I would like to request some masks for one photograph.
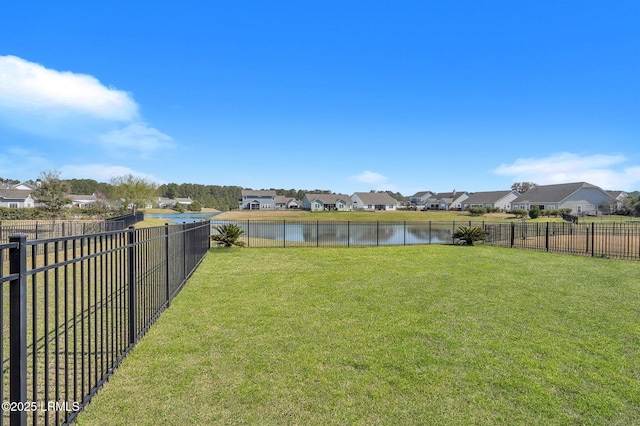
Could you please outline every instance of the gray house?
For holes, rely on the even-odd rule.
[[[245,190],[243,189],[241,193],[241,198],[239,201],[239,210],[274,210],[275,208],[276,190]]]
[[[512,202],[512,210],[522,209],[529,210],[533,205],[538,206],[540,210],[571,209],[571,214],[577,215],[584,214],[596,214],[600,213],[604,210],[604,206],[610,206],[614,201],[610,195],[599,187],[595,185],[584,182],[572,183],[536,186],[530,189]]]
[[[275,199],[275,208],[279,210],[294,209],[298,209],[300,206],[299,202],[294,198],[277,195]]]
[[[610,195],[612,199],[612,203],[610,207],[610,212],[616,212],[622,208],[624,204],[624,202],[627,198],[629,194],[624,191],[605,191]]]
[[[0,189],[0,207],[17,208],[29,208],[35,206],[35,202],[31,195],[32,190],[18,189]]]
[[[411,196],[409,200],[412,204],[418,207],[418,209],[423,209],[428,208],[428,200],[436,194],[430,191],[420,191]]]
[[[317,211],[331,210],[344,211],[352,210],[353,204],[351,199],[348,195],[342,194],[324,194],[306,193],[303,199],[302,208],[306,210]]]
[[[376,193],[370,192],[356,192],[350,197],[353,202],[353,208],[359,210],[374,211],[378,210],[393,211],[397,209],[398,205],[398,201],[385,192],[380,192]]]
[[[462,202],[462,210],[466,210],[470,207],[474,207],[497,208],[506,211],[511,211],[511,202],[516,199],[517,199],[520,194],[516,191],[510,190],[505,190],[501,191],[476,192]]]
[[[465,191],[455,191],[443,193],[438,193],[428,199],[426,203],[426,207],[430,209],[441,210],[462,210],[462,203],[469,197],[469,193]]]

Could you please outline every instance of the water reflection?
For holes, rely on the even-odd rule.
[[[227,223],[235,223],[245,231],[245,238],[267,240],[274,242],[289,242],[312,246],[341,245],[398,245],[448,243],[452,241],[453,223],[414,222],[408,223],[386,222],[302,222],[268,221],[221,221],[211,220],[212,225]]]

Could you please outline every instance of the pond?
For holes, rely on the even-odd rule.
[[[241,227],[245,233],[244,238],[249,240],[249,246],[268,245],[279,243],[286,246],[286,242],[307,246],[353,245],[400,245],[452,243],[452,234],[455,229],[455,223],[411,222],[323,222],[319,221],[309,222],[265,221],[218,221],[214,219],[212,225],[234,223]]]
[[[187,213],[153,213],[145,214],[145,218],[155,218],[164,219],[168,222],[175,223],[191,223],[200,221],[207,220],[223,212],[189,212]]]

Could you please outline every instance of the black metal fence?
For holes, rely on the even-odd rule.
[[[46,239],[98,233],[108,231],[124,230],[136,223],[144,220],[144,216],[143,212],[135,212],[135,213],[124,215],[103,220],[22,220],[0,221],[0,242],[7,242],[10,235],[21,234],[26,235],[28,239]]]
[[[494,245],[543,251],[600,257],[635,260],[640,260],[640,222],[616,223],[599,222],[582,223],[560,222],[541,222],[529,223],[523,222],[506,224],[485,224],[484,228],[487,235],[487,243]]]
[[[160,227],[121,230],[87,235],[28,241],[24,235],[11,236],[9,243],[0,245],[0,327],[2,331],[0,397],[2,408],[0,425],[51,424],[68,423],[72,421],[180,290],[209,249],[209,223],[205,221]]]
[[[105,230],[108,231],[122,230],[127,228],[139,222],[144,220],[144,213],[137,210],[136,212],[111,218],[105,219]]]
[[[30,220],[26,221],[0,221],[0,242],[8,242],[9,236],[16,234],[22,234],[26,235],[28,239],[44,239],[97,233],[106,231],[105,221],[101,220],[68,221],[66,220]]]
[[[241,227],[244,232],[242,239],[248,247],[338,247],[428,244],[454,244],[458,242],[452,235],[459,226],[477,226],[483,228],[487,234],[486,243],[494,245],[602,257],[640,260],[640,222],[618,223],[601,223],[535,222],[531,223],[523,222],[501,223],[477,221],[451,221],[447,222],[423,221],[386,222],[338,221],[280,221],[266,220],[220,221],[212,220],[212,226],[228,223],[233,223]]]

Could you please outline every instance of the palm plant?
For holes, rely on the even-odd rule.
[[[211,239],[219,245],[226,247],[237,246],[244,246],[245,242],[239,240],[242,235],[244,235],[244,231],[238,226],[234,224],[223,224],[214,226],[213,229],[219,233],[215,234],[211,234]]]
[[[486,233],[482,228],[478,227],[473,227],[461,226],[454,232],[453,236],[455,239],[459,239],[461,244],[468,245],[474,245],[474,242],[481,241],[486,238]]]

